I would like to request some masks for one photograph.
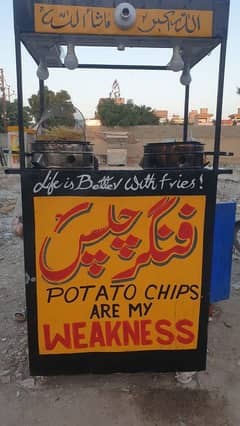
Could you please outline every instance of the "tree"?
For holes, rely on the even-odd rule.
[[[48,120],[47,125],[51,127],[56,126],[62,125],[69,126],[74,126],[74,114],[75,110],[74,106],[71,101],[71,98],[67,91],[63,90],[59,92],[54,92],[45,87],[44,90],[45,110],[50,112],[50,116]],[[40,93],[33,95],[28,99],[30,112],[34,119],[36,124],[40,119]]]
[[[131,100],[125,104],[116,104],[113,99],[108,99],[102,99],[99,103],[97,107],[97,116],[100,118],[102,125],[111,127],[116,126],[126,127],[130,126],[143,125],[147,125],[151,124],[156,125],[158,124],[158,118],[154,114],[152,109],[144,105],[140,106],[135,105]]]
[[[60,125],[67,126],[74,126],[75,122],[74,116],[75,110],[74,106],[71,101],[71,98],[67,91],[62,90],[56,93],[45,87],[44,91],[45,105],[45,110],[51,110],[52,114],[47,122],[47,126],[51,127]],[[24,127],[29,127],[37,123],[40,119],[40,93],[31,96],[28,101],[30,106],[23,106]],[[6,101],[6,120],[8,126],[14,126],[18,124],[18,111],[17,100],[12,101],[14,102]],[[2,99],[0,97],[0,133],[4,132],[4,115]]]
[[[18,124],[18,111],[17,100],[12,101],[14,102],[6,101],[6,117],[7,125],[10,126],[17,126]],[[23,109],[24,127],[29,127],[30,126],[32,121],[32,117],[29,110],[29,107],[25,106]],[[2,103],[0,98],[0,118],[1,116],[0,125],[0,133],[4,133],[3,106],[3,101]]]

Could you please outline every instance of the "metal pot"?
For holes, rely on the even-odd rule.
[[[201,143],[196,141],[186,142],[187,143],[179,142],[170,142],[152,143],[148,143],[144,145],[144,156],[141,164],[144,169],[149,168],[156,168],[177,169],[182,168],[186,169],[197,168],[202,168],[206,164],[206,160],[204,152],[204,145]]]
[[[94,155],[92,146],[89,142],[81,141],[73,142],[75,141],[54,141],[38,140],[32,143],[32,162],[35,167],[42,168],[81,168],[94,169],[98,168],[98,161]]]

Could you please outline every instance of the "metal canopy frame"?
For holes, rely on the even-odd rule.
[[[22,58],[21,47],[22,43],[38,65],[43,54],[46,58],[46,65],[50,68],[64,68],[59,56],[59,46],[71,43],[77,46],[118,46],[119,42],[129,47],[171,48],[179,44],[183,50],[183,59],[192,68],[215,48],[220,45],[220,55],[218,79],[218,85],[215,132],[213,170],[219,174],[219,164],[221,133],[222,110],[224,83],[227,38],[229,10],[229,0],[131,0],[131,4],[136,8],[147,9],[181,9],[195,11],[213,11],[212,37],[177,37],[127,36],[123,34],[117,35],[106,35],[58,34],[34,32],[34,5],[37,3],[44,6],[89,6],[89,0],[20,0],[13,0],[14,8],[14,19],[17,79],[19,138],[20,152],[20,172],[26,171],[25,158],[23,112]],[[112,69],[135,70],[167,70],[166,65],[153,65],[149,64],[141,65],[84,64],[79,64],[78,69]],[[185,92],[184,113],[183,140],[187,142],[190,87],[186,86]],[[91,0],[91,7],[115,7],[122,1],[106,0]],[[40,102],[40,110],[44,111],[44,82],[39,80]]]

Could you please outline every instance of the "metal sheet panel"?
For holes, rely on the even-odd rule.
[[[162,9],[171,12],[180,10],[189,11],[213,11],[214,16],[213,23],[213,37],[221,37],[225,32],[228,20],[229,0],[206,0],[202,1],[198,0],[161,0],[163,1],[155,0],[131,0],[130,2],[136,9],[143,10],[145,9],[150,11],[155,9],[156,10]],[[81,0],[54,0],[50,1],[46,0],[40,0],[36,1],[32,0],[21,0],[21,2],[14,0],[14,6],[17,19],[17,22],[20,32],[34,32],[34,8],[35,4],[50,6],[56,7],[56,5],[62,6],[63,9],[69,6],[79,6],[91,8],[110,8],[115,9],[116,5],[121,4],[121,0],[116,2],[112,0],[95,0],[91,1]]]
[[[24,229],[26,287],[28,319],[30,370],[33,375],[46,374],[127,371],[192,371],[205,369],[208,319],[208,310],[213,226],[216,188],[216,176],[211,172],[194,171],[184,172],[136,171],[131,174],[127,171],[110,171],[86,172],[54,169],[56,170],[29,171],[22,176],[23,213]],[[80,254],[77,248],[79,242],[82,249]]]
[[[233,247],[236,204],[236,202],[228,202],[226,203],[218,203],[216,206],[215,223],[213,247],[212,271],[210,299],[211,303],[217,302],[223,300],[228,299],[230,294],[231,282],[232,251]]]

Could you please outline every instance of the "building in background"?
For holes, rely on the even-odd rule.
[[[101,126],[101,122],[100,120],[95,118],[90,118],[92,119],[86,119],[86,126],[89,127],[94,127]]]
[[[162,124],[167,123],[168,121],[168,110],[154,110],[154,115],[159,119],[159,123]]]
[[[198,114],[198,110],[192,110],[189,114],[189,123],[192,124],[198,125],[211,126],[214,124],[213,121],[213,114],[211,114],[208,112],[208,108],[200,108],[200,112]]]
[[[214,124],[213,121],[213,114],[211,114],[208,112],[208,108],[200,108],[200,112],[196,117],[196,123],[199,125],[212,126]]]
[[[240,108],[238,108],[237,113],[233,114],[231,114],[230,113],[229,118],[232,119],[233,123],[233,125],[240,125]]]
[[[189,112],[189,124],[196,124],[196,118],[198,114],[198,111],[196,110],[191,110],[193,111]]]
[[[117,104],[118,105],[125,104],[125,99],[121,97],[117,98],[113,98],[113,99],[116,105]]]
[[[170,120],[170,124],[178,125],[182,125],[184,123],[184,119],[179,115],[177,114],[173,114]]]
[[[223,119],[221,123],[223,127],[224,126],[230,126],[228,127],[233,126],[233,120],[231,119]]]

